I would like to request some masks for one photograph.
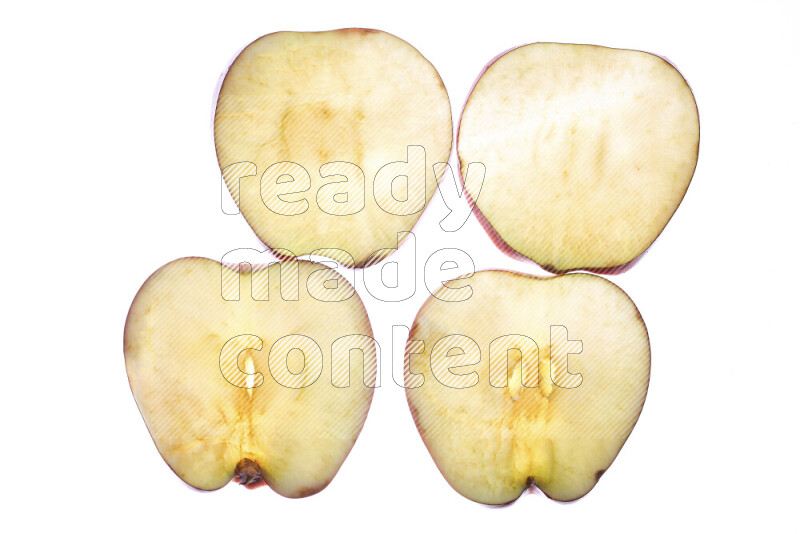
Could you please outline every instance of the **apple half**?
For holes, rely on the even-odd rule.
[[[505,252],[516,252],[555,273],[579,269],[610,273],[623,271],[653,243],[679,206],[690,183],[697,162],[699,141],[699,118],[693,94],[681,74],[668,61],[649,53],[585,45],[538,43],[512,49],[489,64],[478,79],[465,105],[459,125],[458,152],[462,174],[470,162],[483,162],[487,177],[479,191],[477,183],[466,182],[467,195],[479,210],[479,219]]]
[[[353,28],[321,32],[280,32],[267,35],[246,46],[230,67],[219,90],[214,123],[214,135],[218,161],[226,184],[242,214],[261,241],[274,250],[285,249],[300,257],[325,248],[327,255],[348,266],[363,266],[377,262],[398,245],[398,233],[411,231],[437,187],[432,164],[448,161],[452,143],[452,118],[448,94],[435,68],[413,47],[397,37],[381,31]]]
[[[572,501],[588,493],[614,460],[635,425],[645,401],[650,372],[650,353],[647,329],[635,305],[619,287],[596,275],[577,273],[545,279],[510,272],[484,271],[456,283],[471,286],[472,296],[463,302],[448,302],[444,288],[427,300],[415,319],[406,348],[405,371],[408,404],[422,439],[447,482],[462,495],[481,504],[506,504],[534,485],[555,501]]]
[[[276,263],[261,269],[241,270],[201,258],[185,258],[171,262],[154,273],[140,289],[130,309],[124,332],[125,362],[132,392],[156,447],[168,465],[185,483],[202,490],[216,490],[234,479],[250,488],[267,484],[286,497],[303,497],[320,491],[332,480],[360,433],[372,400],[376,366],[375,346],[367,314],[358,296],[344,278],[326,266],[303,261]]]

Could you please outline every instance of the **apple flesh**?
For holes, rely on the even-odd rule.
[[[299,257],[326,248],[326,255],[348,266],[365,266],[383,258],[372,253],[397,248],[398,233],[410,231],[437,187],[432,164],[448,160],[452,143],[452,120],[448,95],[436,70],[415,48],[393,35],[376,30],[346,29],[322,32],[283,32],[266,35],[244,48],[226,74],[218,96],[214,127],[216,151],[225,182],[245,219],[263,243],[273,249],[284,249]]]
[[[598,272],[616,272],[638,258],[657,238],[678,207],[690,183],[697,161],[700,122],[692,92],[679,72],[665,60],[649,53],[584,45],[538,43],[514,49],[492,62],[479,77],[466,103],[459,126],[458,151],[462,171],[471,162],[482,162],[486,167],[486,180],[479,192],[467,182],[466,191],[496,242],[555,272],[583,269]]]
[[[320,491],[331,481],[359,435],[371,402],[375,380],[376,358],[371,328],[363,305],[348,282],[330,268],[304,261],[278,264],[246,273],[203,258],[184,258],[165,265],[149,278],[135,297],[125,325],[124,344],[125,362],[132,392],[156,446],[169,467],[186,483],[201,490],[216,490],[234,479],[250,488],[265,484],[286,497],[302,497]],[[334,346],[338,347],[338,362],[333,362]]]
[[[406,382],[408,403],[423,441],[449,485],[467,498],[484,504],[503,504],[513,501],[533,484],[555,501],[572,501],[588,493],[616,457],[639,417],[647,392],[650,370],[650,352],[647,330],[633,302],[620,288],[600,277],[588,274],[571,274],[545,279],[508,272],[484,271],[458,283],[471,285],[472,297],[460,303],[438,299],[444,289],[427,300],[414,321],[406,351]]]

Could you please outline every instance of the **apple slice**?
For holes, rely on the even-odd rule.
[[[315,33],[283,32],[266,35],[247,46],[232,64],[219,91],[214,128],[217,156],[225,181],[244,218],[263,242],[272,249],[283,248],[300,257],[322,248],[342,264],[362,266],[379,261],[383,254],[398,246],[398,234],[412,229],[437,186],[432,164],[448,160],[452,143],[452,119],[447,92],[436,70],[415,48],[393,35],[376,30],[346,29]]]
[[[640,415],[649,382],[650,354],[647,330],[633,302],[617,286],[596,275],[572,274],[546,279],[508,272],[483,271],[468,280],[473,295],[464,302],[448,302],[443,288],[427,301],[415,319],[406,350],[406,382],[408,403],[419,431],[437,466],[451,486],[468,499],[487,504],[503,504],[513,501],[534,484],[553,500],[572,501],[588,493],[618,454]]]
[[[330,268],[308,262],[286,262],[239,276],[237,270],[203,258],[183,258],[168,264],[154,273],[141,288],[131,306],[125,327],[124,350],[129,383],[138,406],[158,450],[171,469],[190,486],[210,491],[226,485],[233,478],[250,488],[265,484],[286,497],[303,497],[320,491],[331,481],[353,445],[365,420],[372,399],[376,365],[375,347],[366,311],[351,285]]]
[[[641,255],[659,235],[677,209],[689,185],[697,162],[700,123],[692,92],[678,71],[662,58],[643,52],[582,45],[539,43],[516,48],[490,63],[477,81],[464,108],[459,128],[458,151],[462,171],[471,162],[483,162],[487,176],[480,192],[470,182],[465,189],[478,208],[485,227],[501,246],[512,249],[554,273],[580,269],[616,273]]]

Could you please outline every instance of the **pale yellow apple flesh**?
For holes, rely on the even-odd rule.
[[[548,496],[559,501],[573,501],[589,492],[617,455],[639,417],[649,384],[650,354],[647,330],[634,304],[620,288],[596,275],[568,274],[546,280],[508,272],[485,271],[465,280],[472,288],[473,296],[464,302],[445,302],[432,296],[415,319],[407,347],[406,380],[408,402],[419,431],[436,464],[450,485],[468,499],[487,504],[505,504],[515,499],[534,484]]]
[[[301,497],[318,492],[330,482],[352,447],[367,416],[375,381],[376,358],[371,328],[363,305],[346,280],[329,268],[308,262],[293,262],[295,279],[288,275],[287,263],[275,264],[266,269],[242,273],[237,287],[237,270],[207,259],[187,258],[171,262],[154,273],[141,288],[132,305],[126,322],[124,345],[126,367],[134,397],[161,456],[180,478],[197,489],[212,490],[226,485],[232,478],[251,487],[263,480],[282,496]],[[333,343],[343,338],[357,341],[339,345],[337,365],[332,366]],[[342,351],[352,345],[357,351]]]
[[[487,176],[480,192],[468,184],[467,191],[499,242],[557,273],[576,269],[607,270],[624,266],[641,255],[657,238],[678,207],[690,183],[697,161],[700,122],[692,92],[680,73],[664,59],[648,53],[583,45],[538,43],[514,49],[490,64],[477,82],[465,106],[459,127],[458,150],[462,171],[471,162],[483,162]]]
[[[413,46],[390,34],[376,30],[345,29],[315,33],[283,32],[266,35],[245,47],[227,72],[218,97],[214,131],[217,156],[225,181],[244,217],[261,240],[272,249],[286,249],[298,257],[322,249],[343,264],[364,266],[376,251],[398,247],[398,233],[410,231],[436,188],[432,164],[448,160],[452,142],[452,120],[448,95],[436,70]],[[384,179],[374,182],[379,171],[388,164],[409,161],[414,171],[407,181]],[[368,263],[382,259],[380,253]],[[398,177],[403,166],[396,166]]]

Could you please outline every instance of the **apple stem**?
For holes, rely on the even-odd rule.
[[[261,470],[258,464],[252,460],[248,459],[242,459],[237,465],[234,480],[249,489],[253,489],[265,485]]]

